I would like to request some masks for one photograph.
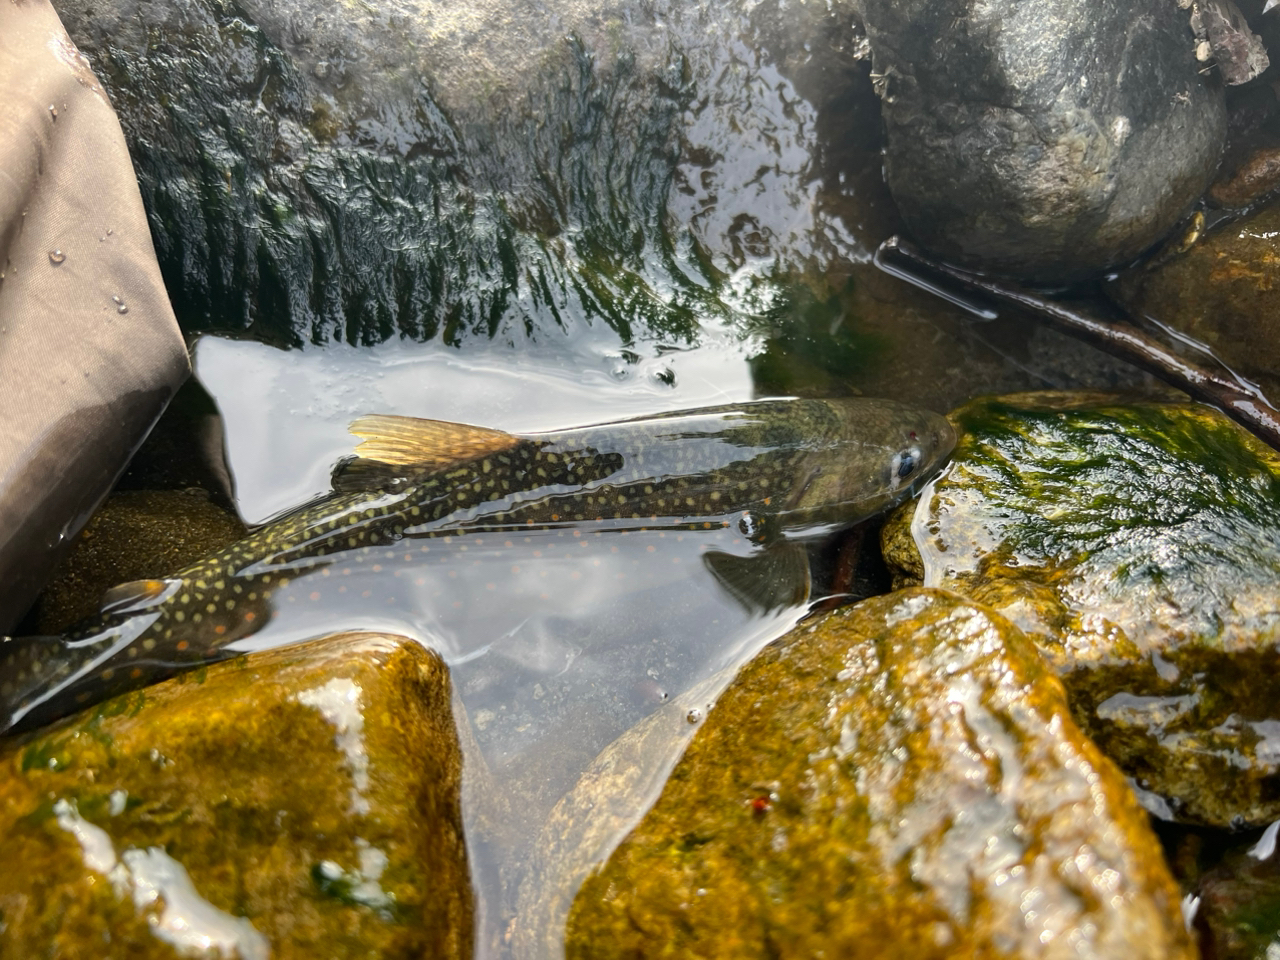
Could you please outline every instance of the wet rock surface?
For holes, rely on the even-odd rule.
[[[760,390],[827,396],[858,392],[947,409],[978,391],[1131,384],[1135,371],[1062,336],[1009,319],[975,331],[962,314],[874,269],[869,253],[901,224],[883,183],[879,107],[857,48],[857,15],[851,4],[555,2],[536,8],[487,2],[463,5],[423,0],[334,14],[328,3],[240,4],[233,12],[210,0],[165,3],[63,1],[58,8],[73,37],[102,75],[129,138],[165,278],[184,330],[249,335],[272,344],[379,343],[396,336],[478,349],[478,341],[553,347],[606,335],[610,348],[560,356],[560,366],[659,387],[652,405],[681,406],[674,390],[700,383],[679,357],[722,324],[747,342],[781,340],[774,348],[750,350]]]
[[[1200,343],[1235,372],[1259,384],[1274,403],[1280,395],[1280,334],[1275,307],[1275,291],[1280,281],[1280,258],[1274,241],[1280,228],[1280,204],[1272,203],[1257,212],[1205,234],[1182,253],[1146,270],[1127,275],[1113,285],[1112,294],[1135,314],[1153,319]]]
[[[886,558],[900,579],[953,589],[1000,610],[1030,635],[1068,688],[1074,715],[1103,751],[1136,780],[1162,814],[1217,825],[1261,824],[1279,816],[1277,724],[1280,606],[1280,457],[1213,409],[1193,404],[1129,403],[1112,397],[1071,394],[1029,394],[975,401],[951,414],[961,434],[953,464],[913,511],[900,512],[885,525]]]
[[[1142,812],[1119,773],[1071,722],[1060,686],[1019,631],[998,615],[943,591],[915,590],[865,602],[795,631],[749,664],[718,703],[669,780],[657,804],[601,871],[585,884],[572,910],[567,937],[567,956],[1087,956],[1192,957],[1178,911],[1178,895]]]
[[[192,489],[177,491],[124,491],[113,494],[94,514],[39,599],[36,621],[40,634],[55,635],[81,619],[98,614],[103,594],[110,588],[129,581],[163,577],[217,551],[243,537],[247,530],[237,517],[212,503],[204,490]]]
[[[1197,879],[1196,889],[1199,902],[1196,918],[1202,938],[1202,954],[1215,960],[1272,960],[1280,951],[1280,862],[1276,855],[1276,837],[1273,829],[1250,842],[1236,844],[1219,862]]]
[[[1080,279],[1135,257],[1170,229],[1210,182],[1221,153],[1227,126],[1221,81],[1201,74],[1187,12],[1170,3],[1063,0],[1032,5],[1012,1],[974,6],[957,2],[865,0],[863,7],[887,132],[885,176],[908,227],[924,245],[945,258],[1034,281],[1054,283]]]
[[[11,867],[0,875],[5,955],[28,957],[172,956],[206,948],[246,960],[268,957],[469,957],[473,922],[459,807],[460,757],[449,705],[449,679],[442,661],[413,641],[379,634],[348,634],[242,658],[111,701],[63,726],[6,746],[0,760],[0,858]]]

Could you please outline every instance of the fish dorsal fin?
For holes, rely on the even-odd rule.
[[[509,449],[520,442],[520,438],[502,431],[463,424],[393,415],[374,414],[360,417],[351,423],[349,431],[363,440],[354,450],[360,461],[365,460],[416,471],[440,468]]]
[[[105,614],[127,612],[147,605],[163,596],[176,583],[181,581],[161,579],[147,579],[123,583],[104,592],[100,605],[100,612]]]

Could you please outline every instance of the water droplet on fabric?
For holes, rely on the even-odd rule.
[[[116,295],[112,297],[112,301],[117,305],[117,313],[122,315],[128,313],[128,307],[120,296]]]
[[[55,123],[58,117],[58,112],[55,105],[51,104],[48,108],[52,119]]]
[[[56,249],[49,252],[48,256],[50,263],[56,266],[62,264],[66,259],[65,254],[60,249]]]

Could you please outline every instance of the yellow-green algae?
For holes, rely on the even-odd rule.
[[[899,580],[953,589],[1002,611],[1030,634],[1066,685],[1077,719],[1103,750],[1144,787],[1166,798],[1169,815],[1219,825],[1268,822],[1280,816],[1280,528],[1280,456],[1211,407],[1186,403],[1130,402],[1100,395],[1026,394],[976,400],[950,415],[960,436],[952,465],[914,509],[901,511],[887,522],[883,542]]]
[[[1178,909],[1178,893],[1141,809],[1120,774],[1079,731],[1068,714],[1062,688],[1018,629],[996,613],[948,592],[917,588],[864,602],[797,629],[751,662],[722,696],[646,818],[580,892],[569,915],[567,957],[1110,957],[1193,957]]]
[[[98,614],[102,595],[112,587],[125,582],[166,576],[242,538],[247,531],[238,518],[212,503],[202,489],[175,491],[128,491],[113,493],[93,515],[39,599],[38,626],[43,634],[58,634],[79,620]]]
[[[108,835],[116,855],[159,847],[184,867],[200,897],[228,915],[245,918],[268,943],[271,957],[471,957],[472,897],[459,809],[460,755],[452,719],[448,673],[441,659],[412,640],[379,634],[346,634],[242,658],[108,702],[57,728],[6,746],[0,758],[0,900],[3,957],[173,957],[175,949],[152,933],[160,907],[136,907],[129,888],[96,869],[66,824],[67,806]]]

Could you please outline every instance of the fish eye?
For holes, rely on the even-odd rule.
[[[895,486],[915,473],[921,461],[921,452],[918,447],[913,446],[897,452],[892,459],[890,467],[891,479]]]

